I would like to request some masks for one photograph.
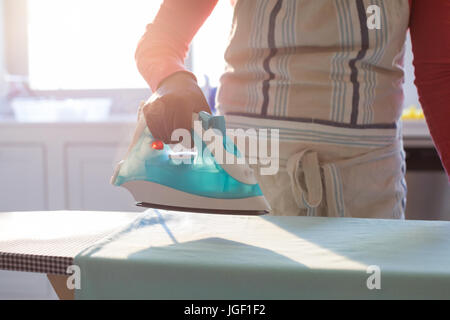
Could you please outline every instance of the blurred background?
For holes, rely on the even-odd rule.
[[[152,21],[158,10],[161,0],[94,0],[2,0],[2,63],[3,74],[1,81],[3,96],[3,105],[0,109],[2,115],[11,115],[15,106],[13,99],[18,97],[63,98],[109,98],[112,113],[125,113],[134,112],[137,103],[149,94],[146,83],[139,74],[135,65],[134,55],[138,41],[145,31],[145,26]],[[225,50],[232,17],[232,8],[228,1],[220,1],[215,11],[195,39],[186,62],[187,67],[196,73],[202,86],[217,86],[223,67],[223,54]]]
[[[127,192],[109,185],[109,178],[116,163],[124,154],[135,122],[137,106],[141,100],[146,100],[151,93],[135,67],[134,54],[138,41],[158,10],[161,0],[0,0],[0,175],[3,183],[0,187],[0,211],[43,210],[71,209],[76,210],[138,210],[133,205],[133,200]],[[411,48],[407,41],[405,67],[406,73],[405,92],[404,133],[408,165],[408,198],[407,219],[450,219],[450,193],[448,184],[426,127],[414,84]],[[213,107],[215,90],[224,67],[223,57],[232,21],[232,8],[229,1],[219,1],[218,5],[195,38],[186,61],[187,67],[195,73],[206,95]]]

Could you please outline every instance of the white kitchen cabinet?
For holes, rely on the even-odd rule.
[[[30,300],[57,300],[58,298],[45,274],[10,271],[4,271],[0,270],[0,300],[14,300],[18,299],[23,300],[23,299]]]
[[[66,210],[129,211],[144,211],[135,206],[135,202],[128,190],[110,185],[110,178],[118,161],[124,156],[135,127],[135,117],[127,117],[100,122],[79,122],[29,123],[13,121],[0,121],[0,212],[11,211]]]
[[[110,178],[118,161],[126,154],[127,146],[121,146],[113,144],[98,145],[92,144],[83,144],[66,147],[68,177],[67,178],[68,202],[67,207],[72,210],[122,211],[142,211],[142,209],[136,207],[134,199],[128,191],[110,184]]]
[[[0,143],[0,211],[13,211],[44,210],[48,209],[47,200],[48,185],[47,184],[47,165],[45,157],[45,145],[24,144],[10,145]]]

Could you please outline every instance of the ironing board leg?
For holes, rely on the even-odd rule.
[[[67,287],[66,283],[69,276],[62,275],[48,274],[47,273],[47,277],[55,291],[60,300],[74,300],[74,290],[69,290]]]

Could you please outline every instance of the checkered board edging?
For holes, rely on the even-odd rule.
[[[69,265],[73,265],[73,258],[71,257],[44,256],[40,255],[20,254],[14,253],[8,253],[0,252],[0,270],[4,270],[28,272],[41,273],[54,274],[67,275],[66,271]]]

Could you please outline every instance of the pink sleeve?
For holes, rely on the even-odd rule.
[[[436,147],[440,155],[443,164],[448,174],[450,174],[450,0],[414,0],[412,6],[410,28],[413,48],[415,72],[416,78],[415,83],[418,90],[420,102],[424,111],[428,126]]]
[[[135,56],[138,69],[141,74],[153,91],[155,91],[162,80],[174,73],[180,71],[185,71],[184,60],[188,51],[190,43],[198,30],[213,10],[218,0],[164,0],[153,22],[147,26],[146,31],[139,42]]]

